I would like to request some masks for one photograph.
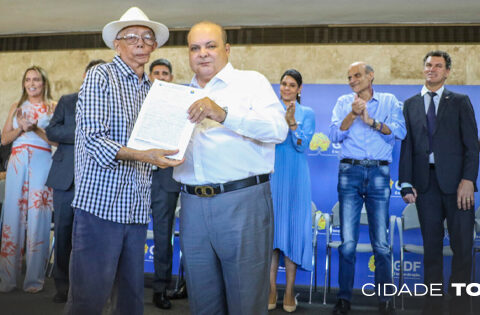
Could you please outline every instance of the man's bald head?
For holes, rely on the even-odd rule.
[[[216,28],[221,34],[221,37],[223,41],[223,45],[227,43],[227,34],[224,28],[220,25],[216,23],[209,21],[202,21],[193,25],[190,30],[187,36],[187,42],[190,42],[190,36],[191,32],[197,28],[201,28],[210,27]]]
[[[191,69],[196,75],[197,81],[202,88],[219,72],[227,65],[230,51],[230,45],[226,41],[226,33],[222,26],[212,22],[204,21],[194,25],[190,30],[187,38],[188,42],[190,65]]]
[[[373,72],[375,72],[374,71],[373,67],[365,62],[361,61],[358,61],[353,63],[349,66],[349,70],[353,67],[362,67],[364,70],[366,74]]]
[[[372,85],[374,78],[374,72],[373,67],[362,61],[352,63],[349,67],[348,72],[348,81],[350,86],[355,93],[359,94],[364,91],[372,89]]]

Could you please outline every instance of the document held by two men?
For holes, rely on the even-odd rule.
[[[181,85],[155,80],[143,104],[129,140],[127,146],[134,149],[145,150],[156,148],[165,149],[179,149],[179,153],[167,157],[172,159],[181,160],[184,155],[192,134],[195,125],[188,120],[188,115],[187,110],[195,101],[206,96],[203,90]]]

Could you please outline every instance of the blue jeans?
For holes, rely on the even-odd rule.
[[[365,203],[369,225],[369,233],[375,260],[375,280],[376,288],[382,288],[379,300],[384,301],[389,300],[383,293],[383,283],[392,283],[391,268],[391,260],[389,242],[389,236],[387,231],[389,219],[390,177],[389,166],[364,166],[340,163],[339,169],[338,188],[340,211],[341,237],[342,244],[339,248],[339,282],[340,290],[338,294],[339,299],[351,300],[354,280],[356,253],[356,248],[359,236],[359,230],[361,211],[364,202]]]
[[[101,315],[109,297],[111,298],[112,314],[139,315],[143,314],[144,284],[144,250],[147,228],[147,224],[122,224],[101,219],[83,210],[75,208],[72,238],[72,248],[70,264],[70,285],[68,301],[65,307],[65,314],[72,315]]]

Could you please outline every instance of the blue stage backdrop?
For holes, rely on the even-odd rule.
[[[316,130],[307,153],[311,176],[313,201],[321,213],[330,213],[332,208],[337,201],[338,150],[340,145],[331,142],[328,138],[328,133],[332,111],[338,97],[352,91],[348,85],[313,84],[304,84],[302,92],[302,104],[310,107],[314,110],[316,117]],[[400,151],[400,143],[398,140],[393,152],[393,162],[390,166],[391,176],[391,188],[390,215],[400,216],[405,205],[400,195],[400,188],[398,182],[398,163]],[[372,254],[357,254],[355,288],[360,288],[364,283],[373,282],[374,270],[374,260]],[[406,254],[404,266],[406,283],[413,287],[413,283],[421,283],[423,278],[423,256],[414,254]],[[388,92],[393,94],[402,102],[420,91],[422,85],[375,85],[374,90],[381,92]],[[321,286],[324,282],[325,256],[325,221],[321,220],[318,241],[317,281]],[[475,110],[476,120],[480,122],[480,86],[446,86],[453,91],[469,95]],[[338,287],[338,251],[332,250],[331,281],[332,287]],[[145,272],[153,272],[153,244],[150,240],[145,247]],[[395,282],[398,283],[398,279],[400,263],[398,232],[395,230],[394,262]],[[300,285],[308,285],[310,281],[310,272],[298,270],[296,283]],[[423,243],[419,230],[407,235],[407,242]],[[173,270],[175,275],[178,269],[178,241],[175,239],[174,260]],[[445,256],[445,279],[448,279],[451,259]],[[368,230],[361,228],[360,241],[369,241]],[[279,283],[285,283],[285,274],[284,269],[280,269],[278,276]],[[279,96],[279,84],[273,84],[275,90]],[[339,239],[339,230],[333,232],[335,238]],[[477,270],[480,270],[480,259],[477,259]],[[480,274],[477,273],[476,282],[480,282]],[[445,236],[445,244],[448,244],[448,236]],[[477,192],[474,199],[480,200]]]

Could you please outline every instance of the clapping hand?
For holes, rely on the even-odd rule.
[[[287,107],[285,117],[286,121],[289,126],[291,125],[295,125],[296,124],[295,115],[296,106],[295,102],[291,102]]]
[[[355,98],[352,104],[352,112],[357,116],[363,115],[364,112],[366,108],[366,102],[362,99],[357,96],[359,95],[355,95]],[[368,116],[368,113],[367,114]],[[362,118],[363,120],[363,117]]]
[[[20,108],[16,110],[16,117],[18,126],[22,129],[22,131],[26,132],[27,130],[28,122],[25,115]]]
[[[34,122],[30,122],[27,118],[25,113],[23,113],[21,109],[17,109],[16,116],[18,125],[24,132],[28,132],[36,129],[38,121],[36,119]]]
[[[362,120],[365,124],[370,125],[370,117],[368,111],[369,110],[365,107],[360,117],[361,117]]]
[[[37,128],[38,120],[36,120],[32,122],[28,121],[27,122],[26,128],[27,130],[25,131],[35,131]]]

